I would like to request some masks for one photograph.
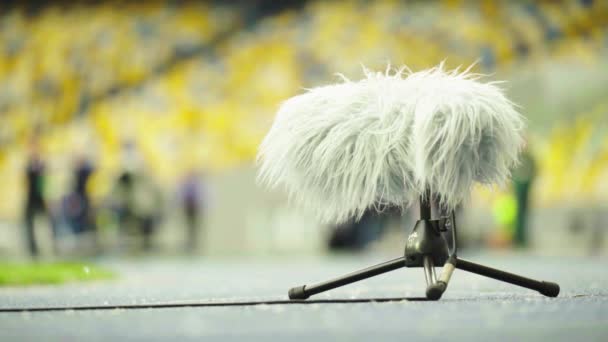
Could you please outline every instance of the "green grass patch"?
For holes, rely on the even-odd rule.
[[[70,262],[62,262],[58,263],[0,263],[0,286],[17,286],[41,284],[60,284],[68,282],[83,281],[88,281],[113,278],[115,275],[110,271],[90,264]]]

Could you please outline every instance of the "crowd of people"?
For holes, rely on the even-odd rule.
[[[49,199],[45,190],[48,179],[45,157],[40,148],[36,137],[30,140],[29,153],[24,173],[26,193],[23,205],[23,220],[28,254],[35,259],[40,255],[39,241],[40,229],[34,222],[40,222],[39,217],[44,217],[50,232],[53,253],[60,256],[67,253],[97,254],[110,249],[119,250],[140,250],[149,252],[154,249],[154,236],[163,217],[163,209],[164,205],[163,192],[150,174],[146,171],[145,166],[138,153],[136,145],[127,140],[123,147],[123,164],[121,172],[117,174],[112,188],[107,197],[101,200],[92,200],[89,189],[91,176],[96,172],[95,164],[84,155],[75,156],[71,170],[71,180],[63,195],[57,200]],[[194,253],[198,251],[199,232],[206,199],[200,174],[196,170],[192,170],[184,176],[181,186],[175,190],[179,204],[183,211],[183,221],[185,222],[183,251]],[[100,212],[108,212],[119,234],[118,245],[112,246],[100,243],[98,223]],[[76,245],[68,246],[63,242],[67,239],[76,241]],[[133,244],[130,237],[134,237],[137,242]],[[106,226],[113,223],[105,221]]]

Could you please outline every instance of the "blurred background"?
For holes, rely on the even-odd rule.
[[[364,216],[363,220],[334,227],[319,224],[310,213],[302,212],[287,203],[285,193],[265,191],[255,184],[255,153],[282,101],[310,87],[338,81],[337,72],[354,80],[363,77],[362,66],[379,70],[406,65],[413,70],[431,67],[444,60],[450,68],[475,64],[474,70],[489,75],[487,80],[505,80],[508,94],[528,120],[527,149],[510,185],[493,189],[477,188],[458,212],[462,248],[499,250],[512,249],[544,254],[608,255],[608,2],[595,0],[541,1],[242,1],[2,1],[0,12],[0,258],[67,258],[101,255],[177,255],[230,256],[257,255],[315,255],[336,251],[378,250],[400,254],[406,233],[413,225],[417,211]]]

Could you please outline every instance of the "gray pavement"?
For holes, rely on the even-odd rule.
[[[195,307],[164,309],[124,309],[80,311],[0,313],[0,341],[23,340],[63,341],[94,340],[186,340],[190,339],[253,340],[406,340],[509,340],[608,341],[608,258],[553,258],[524,255],[472,255],[468,259],[528,276],[560,283],[562,291],[557,299],[546,298],[534,292],[457,270],[449,289],[440,302],[405,301],[385,303],[285,305],[265,305],[234,307]],[[286,290],[290,287],[333,277],[391,258],[377,255],[366,255],[303,259],[236,258],[232,259],[153,259],[122,261],[106,260],[102,263],[122,274],[118,280],[91,283],[21,288],[0,288],[0,308],[54,306],[69,306],[273,300],[286,299]],[[420,297],[424,294],[424,277],[421,269],[402,269],[313,297],[318,298]]]

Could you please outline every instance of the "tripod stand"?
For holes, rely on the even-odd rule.
[[[560,290],[559,285],[555,283],[535,280],[471,262],[457,257],[457,239],[455,217],[454,211],[451,212],[451,217],[442,217],[438,219],[431,219],[431,197],[428,191],[420,200],[420,219],[416,223],[406,242],[404,256],[327,281],[315,284],[296,287],[289,290],[289,299],[294,300],[304,300],[313,295],[394,270],[404,267],[423,267],[427,284],[426,295],[427,299],[438,300],[446,290],[453,272],[456,268],[473,273],[537,291],[546,296],[551,297],[557,297]],[[451,231],[452,248],[450,249],[445,236],[448,231]],[[438,279],[435,272],[435,266],[444,266]]]

